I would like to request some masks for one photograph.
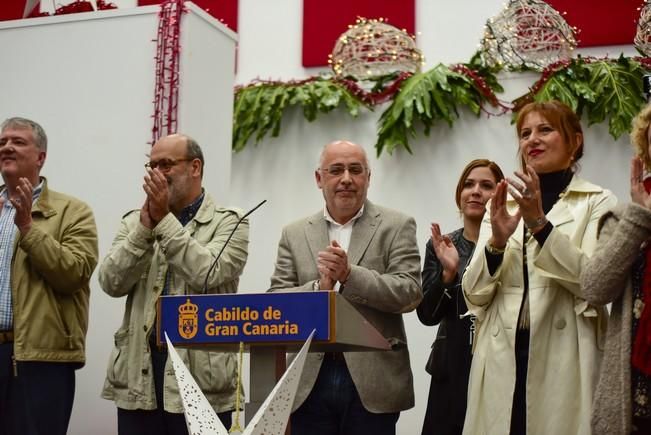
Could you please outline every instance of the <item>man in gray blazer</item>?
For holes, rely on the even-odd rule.
[[[365,433],[377,435],[393,435],[400,411],[414,407],[413,381],[402,314],[414,310],[422,298],[419,251],[416,240],[416,225],[414,219],[392,210],[375,205],[367,200],[370,170],[366,153],[359,145],[346,141],[336,141],[324,146],[315,176],[318,187],[322,190],[325,201],[324,210],[289,225],[283,229],[270,291],[303,291],[332,290],[340,292],[392,345],[392,351],[309,354],[299,386],[291,419],[292,435],[339,435]]]

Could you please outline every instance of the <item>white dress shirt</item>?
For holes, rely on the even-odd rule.
[[[336,241],[346,253],[349,247],[354,223],[358,218],[362,216],[364,209],[364,204],[357,213],[357,214],[344,224],[340,224],[334,220],[327,210],[327,206],[324,206],[324,217],[327,222],[328,230],[328,236],[330,241]],[[339,291],[341,284],[340,282],[336,282],[333,290]]]

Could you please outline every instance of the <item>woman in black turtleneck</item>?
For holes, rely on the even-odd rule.
[[[569,107],[557,101],[527,104],[519,113],[517,123],[521,169],[510,178],[499,183],[490,206],[490,218],[482,226],[476,249],[462,280],[462,288],[470,311],[477,316],[478,326],[470,378],[464,434],[522,434],[589,435],[591,403],[603,348],[604,308],[592,306],[585,301],[579,282],[580,270],[595,248],[598,219],[617,202],[611,192],[579,178],[575,173],[576,164],[583,154],[583,135],[579,119]]]

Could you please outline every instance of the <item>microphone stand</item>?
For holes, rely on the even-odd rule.
[[[218,264],[218,261],[229,242],[233,236],[235,232],[243,220],[245,219],[266,202],[267,200],[265,199],[258,204],[253,208],[242,216],[238,221],[218,253],[210,267],[206,275],[202,291],[206,294],[208,286],[208,281],[209,277]]]

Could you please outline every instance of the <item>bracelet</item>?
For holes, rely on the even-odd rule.
[[[500,255],[504,254],[506,247],[502,248],[497,248],[493,246],[492,246],[489,241],[485,246],[486,251],[492,255]]]
[[[531,221],[524,221],[524,225],[530,230],[532,230],[545,225],[547,223],[547,219],[545,215],[542,216],[537,218]]]

